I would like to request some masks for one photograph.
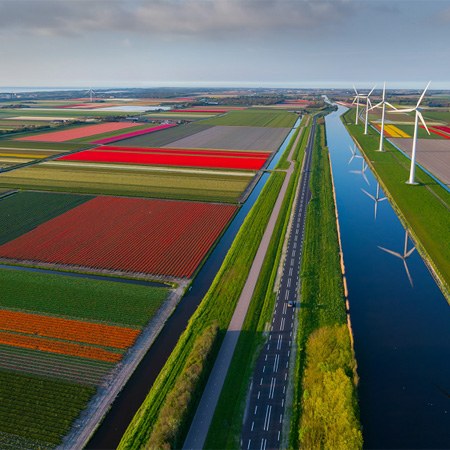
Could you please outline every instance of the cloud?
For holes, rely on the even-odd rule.
[[[279,31],[299,33],[342,23],[357,12],[365,2],[350,0],[145,0],[0,0],[0,28],[4,31],[15,29],[37,35],[51,36],[78,35],[88,32],[114,32],[135,33],[151,36],[218,36],[231,33],[239,35],[250,33],[271,33]]]

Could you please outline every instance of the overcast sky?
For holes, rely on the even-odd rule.
[[[420,87],[431,79],[433,88],[450,88],[450,0],[394,0],[388,1],[364,0],[136,0],[0,0],[0,86],[27,86],[84,87],[186,85],[327,87],[364,86],[385,80],[393,87]]]

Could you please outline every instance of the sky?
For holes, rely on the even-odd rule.
[[[430,80],[434,89],[450,89],[450,0],[390,0],[134,0],[0,0],[0,87],[151,87],[155,86],[330,87],[368,87],[376,82],[380,87],[384,80],[393,88],[420,88]]]

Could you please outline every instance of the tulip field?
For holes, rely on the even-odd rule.
[[[66,266],[72,266],[140,273],[179,278],[190,278],[214,242],[237,210],[237,206],[220,204],[193,202],[184,202],[106,197],[96,197],[40,225],[31,231],[5,244],[0,247],[0,257],[8,259],[48,263]]]
[[[210,168],[218,168],[252,170],[258,170],[262,168],[271,152],[244,152],[234,151],[178,149],[172,148],[147,148],[125,147],[114,147],[104,146],[92,150],[88,150],[75,153],[59,158],[62,161],[82,161],[155,165]]]

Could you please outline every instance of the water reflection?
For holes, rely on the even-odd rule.
[[[350,151],[352,155],[348,163],[350,165],[354,159],[362,159],[362,156],[358,154],[357,155],[356,146],[354,143],[353,147],[351,146],[349,146]]]
[[[367,185],[371,185],[370,184],[365,172],[368,168],[368,166],[363,158],[362,159],[362,166],[361,170],[350,170],[350,173],[358,174],[361,175],[364,180],[367,184]]]
[[[414,287],[414,285],[412,277],[409,270],[407,262],[407,258],[414,252],[415,248],[415,246],[413,246],[409,251],[408,248],[409,232],[407,229],[405,232],[405,236],[403,254],[394,251],[380,246],[378,246],[378,248],[385,252],[390,254],[402,260],[408,278],[410,283],[411,287]]]
[[[380,186],[378,182],[377,183],[376,193],[375,196],[369,193],[369,192],[362,188],[361,189],[363,192],[365,194],[371,199],[374,201],[374,219],[375,221],[377,217],[377,213],[378,203],[388,199],[385,197],[380,197]]]

